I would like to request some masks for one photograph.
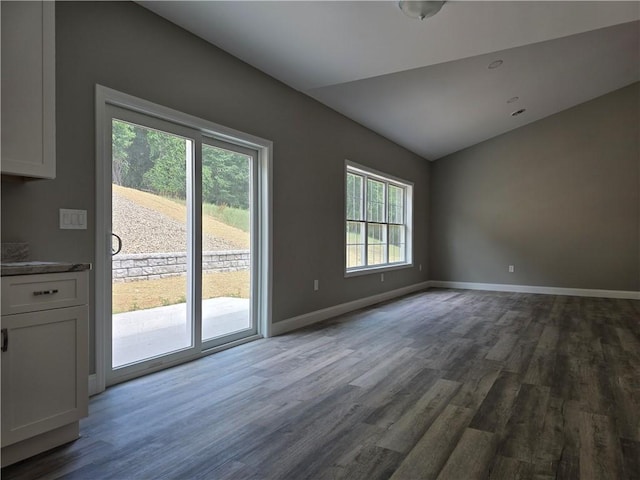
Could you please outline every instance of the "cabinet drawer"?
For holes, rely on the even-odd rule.
[[[87,272],[72,272],[70,273],[58,273],[35,275],[26,275],[2,277],[2,315],[30,312],[88,304],[88,289]]]

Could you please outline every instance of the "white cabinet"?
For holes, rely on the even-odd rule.
[[[66,273],[2,277],[2,333],[0,339],[2,350],[1,374],[2,378],[1,431],[2,467],[75,439],[79,436],[79,419],[88,414],[88,331],[87,272]]]
[[[1,116],[2,120],[1,137],[1,174],[38,178],[55,178],[56,171],[55,156],[55,4],[51,1],[38,2],[2,1],[0,5],[1,27]]]

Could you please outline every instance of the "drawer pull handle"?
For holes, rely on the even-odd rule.
[[[8,348],[8,332],[6,328],[4,328],[1,330],[2,336],[2,343],[1,350],[2,352],[6,352]]]
[[[58,289],[51,289],[53,290],[34,291],[33,294],[34,296],[47,295],[52,295],[56,293],[58,293]]]

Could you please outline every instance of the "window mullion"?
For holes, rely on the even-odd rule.
[[[385,264],[389,264],[389,237],[390,233],[389,224],[389,183],[385,181],[385,202],[384,219],[386,224],[385,249],[386,251]]]
[[[368,260],[368,214],[367,195],[367,191],[368,177],[365,175],[363,175],[363,203],[362,201],[363,208],[362,217],[364,221],[364,266],[366,267],[369,265]]]

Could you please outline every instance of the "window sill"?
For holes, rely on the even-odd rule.
[[[413,263],[405,263],[401,264],[397,264],[363,268],[346,271],[344,277],[346,278],[378,273],[383,273],[388,271],[404,269],[414,267]]]

